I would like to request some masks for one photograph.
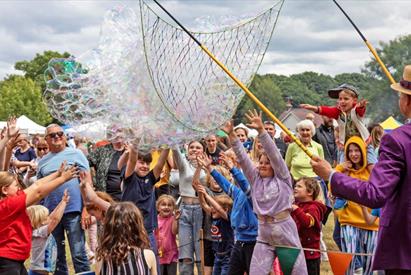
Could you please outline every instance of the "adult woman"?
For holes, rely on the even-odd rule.
[[[181,214],[179,221],[179,242],[180,246],[179,257],[179,270],[180,274],[194,274],[194,253],[195,255],[195,261],[199,275],[201,273],[200,268],[200,231],[202,224],[203,215],[199,200],[192,186],[193,179],[197,165],[197,161],[196,158],[205,152],[205,147],[198,141],[191,141],[188,145],[187,156],[183,155],[179,150],[173,150],[173,158],[179,171],[179,184],[180,194],[182,201],[180,208]],[[200,180],[203,185],[205,185],[205,175],[204,171],[201,171]]]
[[[377,235],[378,223],[375,221],[370,225],[365,221],[360,204],[347,200],[347,204],[342,208],[336,211],[337,217],[341,225],[341,241],[342,251],[352,253],[358,252],[363,253],[373,253],[375,247]],[[354,136],[347,141],[345,147],[345,154],[346,162],[336,167],[336,171],[344,173],[351,177],[367,181],[370,175],[370,173],[367,167],[366,146],[363,140],[359,137]],[[371,265],[371,256],[355,256],[352,262],[350,270],[356,274],[372,274]],[[369,213],[372,210],[368,209]]]
[[[252,141],[248,139],[248,129],[245,127],[241,125],[237,125],[234,129],[234,131],[237,137],[246,149],[249,153],[252,148]]]
[[[294,180],[296,180],[302,177],[309,177],[313,178],[317,177],[312,168],[310,164],[310,159],[300,147],[295,143],[289,144],[286,154],[285,161],[287,165]],[[316,142],[311,139],[315,133],[315,127],[312,121],[308,120],[302,120],[296,126],[298,134],[298,137],[303,145],[311,152],[319,157],[324,158],[324,154],[322,146]]]
[[[38,138],[36,145],[36,153],[37,157],[33,160],[23,180],[23,182],[25,186],[29,186],[34,183],[37,179],[36,175],[37,171],[37,165],[43,156],[47,154],[49,150],[48,145],[44,138]]]
[[[31,161],[36,158],[36,154],[34,149],[30,146],[30,144],[26,135],[22,134],[18,137],[17,142],[18,149],[15,151],[14,156],[15,160],[13,161],[13,165],[20,170],[18,171],[24,173],[25,173],[31,165]]]

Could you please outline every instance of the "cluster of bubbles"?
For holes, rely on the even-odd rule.
[[[178,108],[170,112],[169,106],[165,106],[163,98],[157,93],[148,69],[144,45],[140,14],[127,7],[119,7],[106,13],[101,30],[100,40],[97,47],[85,53],[77,58],[55,59],[50,60],[45,74],[46,88],[43,97],[51,114],[61,122],[71,126],[78,134],[94,139],[109,139],[121,136],[128,142],[139,147],[139,150],[146,151],[162,145],[179,146],[191,140],[199,139],[208,134],[216,131],[215,116],[207,116],[207,106],[218,106],[213,110],[230,108],[231,116],[238,105],[224,106],[224,102],[211,102],[213,97],[206,96],[197,98],[198,110],[198,116],[201,120],[201,129],[195,129],[181,122],[176,116]],[[219,126],[225,121],[219,121]],[[236,100],[238,104],[241,98]]]

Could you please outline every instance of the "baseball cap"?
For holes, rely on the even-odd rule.
[[[359,94],[357,88],[352,85],[344,83],[337,87],[329,90],[328,89],[328,93],[329,97],[338,99],[337,98],[339,97],[339,93],[343,90],[348,90],[352,91],[358,98]]]

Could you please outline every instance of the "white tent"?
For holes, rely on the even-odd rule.
[[[17,120],[17,126],[20,130],[20,133],[29,134],[29,135],[40,134],[44,134],[45,132],[45,127],[42,126],[36,123],[24,115],[21,115]],[[0,128],[2,128],[7,125],[7,122],[0,122]]]

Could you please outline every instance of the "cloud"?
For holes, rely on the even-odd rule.
[[[309,70],[333,75],[344,72],[359,72],[364,63],[371,58],[367,48],[348,21],[332,1],[320,0],[287,0],[284,4],[268,51],[259,72],[264,73],[293,74]],[[36,54],[46,50],[67,51],[78,56],[97,45],[99,37],[100,27],[106,11],[123,3],[114,1],[0,1],[0,36],[3,40],[0,44],[0,79],[13,72],[13,66],[16,61],[32,59]],[[409,34],[411,19],[408,15],[409,1],[338,1],[362,31],[374,47],[378,47],[380,41],[387,42],[401,35]],[[270,7],[274,1],[228,1],[216,0],[202,1],[175,0],[162,2],[167,9],[187,27],[196,28],[207,15],[219,18],[234,16],[255,15]],[[167,21],[175,25],[153,2],[148,1],[149,5]],[[123,2],[134,8],[138,8],[138,1]],[[204,18],[196,21],[195,18]]]

